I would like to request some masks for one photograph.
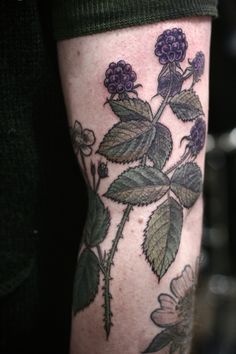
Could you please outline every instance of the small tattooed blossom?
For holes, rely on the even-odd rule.
[[[98,174],[100,178],[104,178],[108,177],[108,169],[107,164],[103,162],[99,162],[97,170],[98,172]]]
[[[193,80],[194,82],[198,82],[204,71],[205,62],[205,58],[204,54],[200,51],[201,52],[197,52],[195,58],[191,61],[189,61],[190,65],[191,65],[190,70],[192,71],[193,75]]]
[[[184,354],[188,352],[192,336],[192,324],[194,308],[194,295],[196,287],[196,275],[188,264],[184,269],[180,276],[173,279],[170,285],[171,295],[167,294],[161,294],[158,298],[161,307],[157,309],[151,314],[152,321],[159,327],[163,328],[164,330],[156,339],[156,348],[162,349],[161,341],[164,346],[170,345],[170,353],[179,353]],[[158,341],[160,341],[160,345],[158,345]],[[153,351],[145,351],[149,353]]]
[[[85,156],[90,156],[92,152],[92,145],[94,145],[95,141],[95,136],[93,131],[89,129],[83,129],[81,124],[76,120],[74,124],[74,126],[71,130],[71,137],[73,146],[76,154],[80,153],[79,152]]]
[[[182,62],[185,58],[186,52],[188,45],[185,34],[182,30],[181,28],[172,28],[174,29],[169,29],[164,31],[158,38],[155,47],[155,54],[159,59],[160,64],[163,65],[170,63],[177,62]]]
[[[171,97],[172,97],[179,93],[180,93],[182,87],[183,81],[182,75],[178,72],[177,71],[175,72],[167,72],[167,74],[163,75],[158,77],[158,87],[157,91],[162,97],[166,97],[168,93],[170,98]]]
[[[189,153],[192,157],[196,158],[196,157],[203,148],[205,143],[206,133],[206,125],[205,121],[201,118],[198,118],[192,128],[191,127],[190,135],[182,138],[181,142],[184,140],[188,140],[188,143],[186,147],[185,152]]]
[[[133,83],[137,80],[137,76],[135,72],[135,71],[132,70],[132,66],[124,61],[125,60],[121,60],[116,63],[112,62],[106,71],[105,76],[104,84],[110,94],[113,95],[117,94],[121,96],[128,92],[132,92],[136,88]]]

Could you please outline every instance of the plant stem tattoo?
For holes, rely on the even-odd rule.
[[[151,319],[155,325],[163,329],[160,333],[155,336],[149,346],[143,353],[156,353],[161,352],[164,348],[168,347],[168,353],[175,353],[188,354],[190,349],[192,338],[192,332],[194,308],[194,297],[197,283],[199,259],[197,259],[195,271],[194,272],[190,265],[186,265],[181,274],[181,275],[173,279],[170,284],[171,295],[169,294],[163,293],[158,296],[158,300],[160,307],[151,313]]]
[[[179,248],[183,223],[183,210],[192,208],[202,191],[202,172],[195,160],[205,145],[206,128],[202,106],[199,98],[194,89],[204,71],[205,58],[203,52],[197,52],[193,60],[188,60],[188,65],[184,70],[181,65],[185,58],[188,46],[185,33],[179,28],[165,30],[158,38],[155,47],[155,53],[162,67],[157,80],[157,92],[163,99],[156,113],[152,111],[150,104],[139,98],[136,90],[141,84],[135,84],[137,76],[131,65],[123,60],[111,63],[106,71],[104,84],[110,94],[105,103],[105,109],[109,106],[118,121],[105,135],[96,153],[105,158],[106,162],[100,161],[97,166],[90,160],[90,175],[85,164],[85,158],[92,155],[95,136],[92,130],[86,129],[76,120],[71,131],[72,140],[76,154],[80,157],[89,190],[89,212],[84,230],[82,250],[79,257],[75,278],[73,307],[75,314],[88,306],[95,298],[98,292],[100,272],[103,276],[104,320],[104,327],[108,338],[112,326],[111,293],[111,272],[118,245],[133,208],[146,206],[158,202],[157,206],[150,216],[144,231],[143,252],[159,282],[174,261]],[[109,251],[102,250],[101,245],[107,235],[110,224],[110,214],[98,192],[102,180],[108,176],[108,162],[126,165],[135,161],[137,166],[126,168],[111,184],[103,197],[126,206]],[[184,123],[193,122],[188,136],[181,137],[180,149],[184,143],[184,151],[179,161],[171,162],[173,146],[172,133],[163,122],[164,111],[168,105],[175,116]],[[190,88],[181,89],[185,80],[190,80]],[[170,167],[165,168],[167,161],[171,161]]]

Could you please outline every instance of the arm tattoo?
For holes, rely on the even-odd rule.
[[[197,52],[194,58],[183,68],[188,45],[185,35],[181,28],[173,28],[165,31],[159,36],[155,45],[155,54],[161,65],[161,69],[157,79],[157,94],[163,99],[157,111],[153,112],[150,104],[139,98],[137,91],[140,84],[136,84],[137,76],[131,65],[123,60],[110,63],[105,73],[104,84],[110,94],[104,105],[104,109],[111,109],[117,119],[117,123],[106,133],[99,145],[98,150],[94,152],[95,136],[93,131],[85,128],[76,120],[71,131],[72,140],[75,152],[80,159],[88,186],[89,200],[89,212],[84,231],[82,249],[80,253],[75,279],[73,309],[75,314],[90,305],[94,300],[98,292],[100,273],[103,277],[104,319],[104,327],[108,338],[112,324],[111,296],[111,271],[119,241],[123,237],[124,228],[130,217],[131,211],[136,207],[142,207],[157,202],[156,206],[149,218],[144,233],[143,252],[152,270],[160,281],[174,261],[179,248],[183,223],[183,210],[192,208],[202,191],[202,172],[195,160],[204,147],[206,131],[203,109],[199,98],[194,89],[204,70],[205,58],[203,52]],[[110,213],[99,194],[100,184],[109,174],[108,162],[126,165],[135,161],[139,163],[136,167],[128,167],[111,183],[103,197],[124,205],[125,207],[110,250],[102,250],[101,244],[106,237],[110,224]],[[180,139],[181,158],[176,162],[172,157],[173,147],[172,132],[165,124],[164,112],[168,105],[175,117],[185,123],[192,123],[189,134]],[[99,154],[105,161],[100,160],[96,165],[91,159],[89,173],[85,161],[93,153]],[[184,82],[189,88],[182,89]],[[168,161],[169,167],[165,168]]]
[[[188,354],[190,349],[192,337],[193,316],[194,310],[194,296],[197,282],[199,259],[197,259],[195,272],[190,265],[185,266],[180,276],[173,279],[170,284],[170,294],[163,293],[158,296],[158,300],[160,307],[153,311],[151,315],[152,322],[163,330],[152,340],[152,341],[148,347],[143,353],[160,353],[165,348],[169,349],[164,353],[175,353]]]

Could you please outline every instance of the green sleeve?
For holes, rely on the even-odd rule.
[[[161,21],[191,16],[217,16],[217,0],[53,0],[53,22],[55,39],[58,40],[97,33],[132,26],[155,23]]]

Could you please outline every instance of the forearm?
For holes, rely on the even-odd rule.
[[[72,338],[72,353],[132,353],[149,352],[188,353],[190,349],[192,312],[197,273],[197,259],[200,252],[202,212],[201,189],[203,180],[205,129],[208,107],[208,77],[210,20],[202,18],[166,22],[64,41],[59,44],[59,55],[62,79],[75,152],[81,165],[89,188],[90,206],[83,242],[78,260],[79,267],[75,280]],[[180,27],[186,35],[188,44],[179,52],[175,51],[176,58],[158,54],[163,46],[160,42],[154,55],[158,36],[164,31]],[[197,61],[191,62],[198,51],[204,53],[205,59],[204,73],[193,68]],[[104,77],[110,63],[118,63],[121,59],[132,66],[132,70],[123,63],[119,64],[121,71],[114,64]],[[202,55],[198,54],[198,64],[202,59]],[[113,78],[111,70],[116,70]],[[121,80],[121,85],[117,84],[116,80]],[[186,43],[182,36],[181,43]]]

